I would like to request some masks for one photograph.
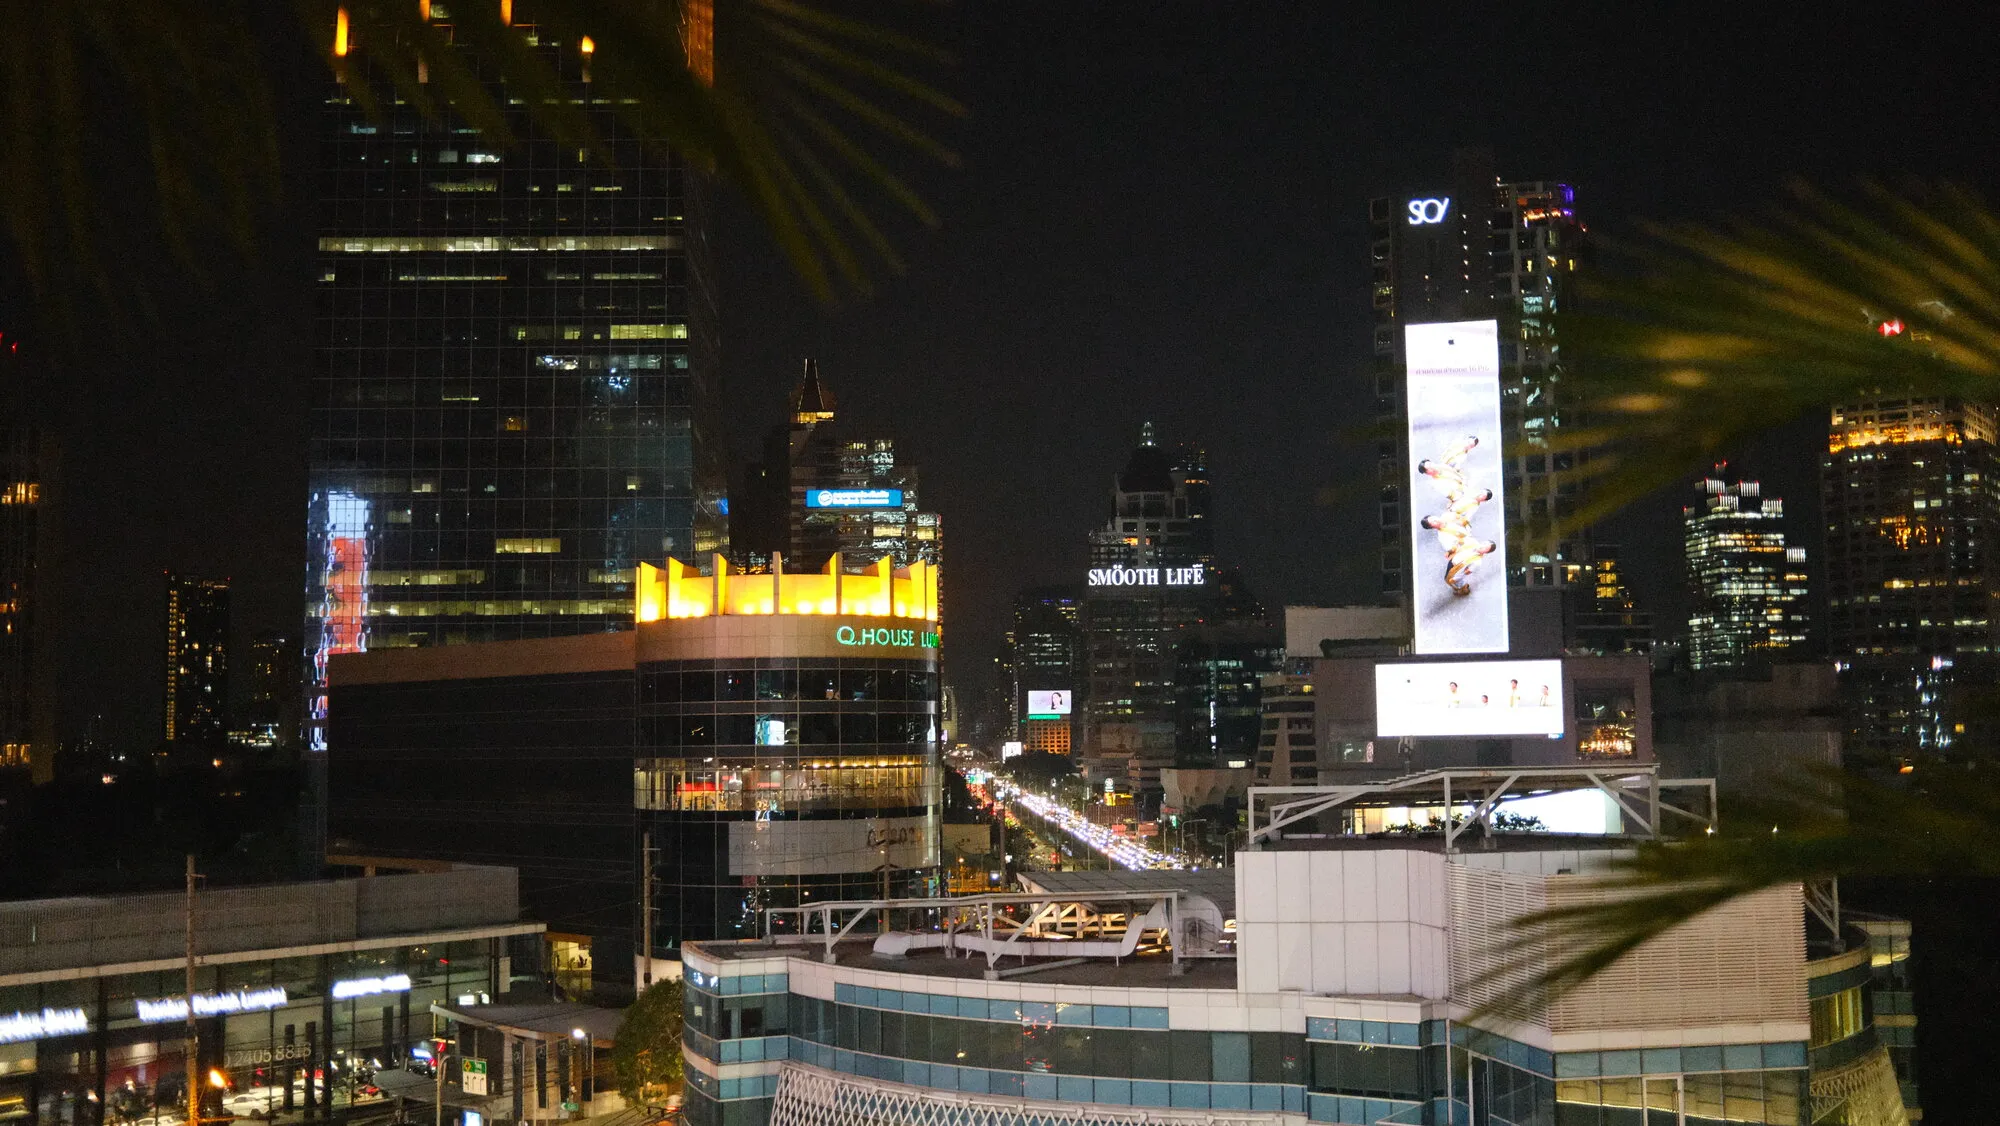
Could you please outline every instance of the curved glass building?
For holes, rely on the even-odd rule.
[[[719,560],[708,575],[669,560],[665,570],[643,569],[637,646],[638,706],[635,793],[639,824],[655,850],[656,932],[670,949],[684,937],[747,937],[756,933],[761,909],[823,899],[936,894],[941,787],[937,756],[938,711],[936,569],[919,562],[898,573],[883,559],[862,574],[846,574],[837,555],[820,574],[785,574],[781,558],[771,572],[733,573]]]
[[[718,556],[706,571],[677,562],[635,568],[635,628],[612,633],[341,654],[329,664],[330,858],[361,869],[392,869],[403,859],[504,864],[520,869],[523,903],[548,926],[547,971],[573,996],[628,997],[642,951],[668,957],[687,940],[750,937],[762,910],[845,898],[937,895],[941,797],[938,757],[937,569],[920,561],[899,570],[886,558],[850,574],[838,554],[813,573],[787,573],[781,556],[767,571],[736,573]]]

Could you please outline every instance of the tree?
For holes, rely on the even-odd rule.
[[[677,979],[657,981],[646,989],[624,1013],[612,1051],[612,1067],[618,1090],[628,1103],[662,1105],[679,1092],[683,1077],[682,1033],[683,1023],[683,983]]]
[[[1873,187],[1847,203],[1799,186],[1794,207],[1763,221],[1653,229],[1627,252],[1626,268],[1584,280],[1579,306],[1555,317],[1568,360],[1566,378],[1588,424],[1566,438],[1562,447],[1580,456],[1570,480],[1590,482],[1592,501],[1575,518],[1586,524],[1712,463],[1716,455],[1779,424],[1891,386],[1914,394],[2000,402],[2000,219],[1966,191],[1950,188],[1899,193]],[[1912,773],[1883,781],[1854,770],[1816,777],[1757,806],[1724,811],[1718,832],[1687,840],[1643,846],[1604,881],[1617,894],[1595,905],[1545,912],[1517,924],[1524,950],[1561,938],[1576,954],[1547,969],[1531,987],[1559,992],[1578,985],[1645,941],[1710,908],[1777,884],[1863,877],[1896,884],[1931,878],[1960,886],[2000,876],[2000,788],[1986,762],[1918,762]]]
[[[811,0],[528,0],[398,0],[300,0],[276,7],[223,0],[0,0],[7,35],[0,36],[0,227],[37,289],[60,303],[80,288],[123,307],[135,301],[110,221],[145,169],[164,237],[184,268],[195,272],[218,234],[247,258],[256,252],[260,211],[279,194],[282,170],[277,104],[290,59],[309,57],[365,108],[400,99],[434,119],[450,114],[502,146],[512,141],[508,103],[523,106],[534,131],[590,149],[592,125],[561,74],[586,55],[594,102],[610,107],[627,134],[662,143],[718,173],[742,192],[809,288],[828,297],[841,285],[864,288],[872,268],[901,267],[874,204],[932,226],[938,218],[884,156],[884,146],[953,166],[958,158],[908,119],[914,114],[960,114],[963,108],[910,70],[946,64],[949,56],[924,40]]]

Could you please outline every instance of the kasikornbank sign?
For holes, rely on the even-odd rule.
[[[1091,568],[1088,573],[1088,585],[1092,587],[1197,587],[1205,584],[1205,572],[1202,563],[1189,566],[1169,568],[1149,567],[1117,567]]]
[[[837,643],[843,646],[886,646],[890,647],[934,649],[938,647],[939,637],[938,632],[926,630],[868,627],[839,626],[835,635]]]

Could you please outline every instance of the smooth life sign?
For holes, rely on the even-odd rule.
[[[1198,587],[1205,584],[1205,572],[1202,563],[1189,566],[1168,568],[1154,567],[1107,567],[1090,569],[1087,576],[1088,586],[1095,587]]]

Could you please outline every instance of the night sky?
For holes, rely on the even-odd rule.
[[[1352,429],[1367,406],[1367,198],[1445,170],[1452,146],[1490,145],[1506,178],[1569,180],[1595,233],[1614,238],[1641,220],[1756,211],[1794,174],[1837,188],[1867,174],[1993,182],[1991,26],[1902,8],[1891,18],[1692,16],[1679,5],[1645,16],[1629,5],[1486,8],[1267,3],[964,2],[927,17],[962,60],[943,80],[972,113],[934,124],[965,165],[918,174],[945,227],[900,237],[910,267],[865,298],[815,305],[740,207],[725,205],[719,223],[725,392],[740,456],[777,420],[802,356],[817,356],[853,434],[891,435],[924,472],[924,502],[945,515],[950,665],[984,669],[1019,585],[1080,577],[1086,530],[1102,519],[1111,477],[1149,418],[1167,441],[1199,440],[1211,455],[1221,555],[1239,564],[1268,606],[1373,597],[1372,460]],[[59,373],[68,435],[65,714],[69,732],[100,711],[112,738],[149,746],[158,723],[162,568],[227,575],[235,581],[238,632],[297,627],[303,580],[303,375],[309,363],[313,63],[280,59],[292,196],[277,208],[258,261],[239,266],[218,246],[206,282],[189,282],[140,244],[123,260],[152,281],[159,314],[110,317]],[[1641,597],[1670,621],[1680,616],[1673,497],[1644,506],[1608,535],[1627,542]],[[1762,444],[1747,463],[1809,523],[1814,460],[1810,424]],[[16,298],[0,321],[32,320]]]

